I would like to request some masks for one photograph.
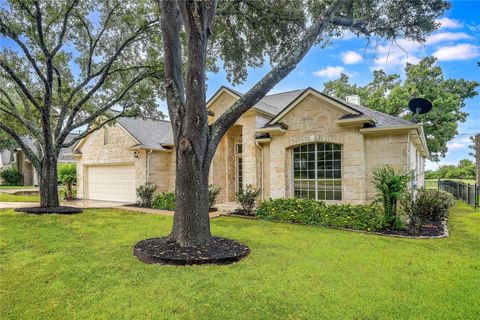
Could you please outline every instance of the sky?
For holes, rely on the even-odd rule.
[[[452,6],[439,20],[441,27],[431,35],[423,45],[403,39],[397,41],[402,48],[393,45],[390,49],[390,44],[381,45],[375,49],[372,45],[366,49],[367,40],[357,38],[348,33],[327,48],[323,49],[316,47],[311,50],[293,72],[272,89],[271,93],[310,87],[322,90],[324,82],[338,78],[341,72],[348,74],[351,82],[363,85],[371,81],[373,69],[384,69],[388,73],[397,73],[403,75],[403,70],[406,62],[415,63],[426,56],[432,55],[438,58],[438,63],[443,69],[445,78],[463,78],[467,80],[475,80],[480,82],[480,67],[476,66],[480,58],[480,1],[453,1]],[[447,155],[439,163],[427,162],[426,169],[434,169],[443,164],[455,164],[462,159],[469,158],[468,152],[469,137],[475,133],[480,133],[480,95],[466,101],[466,106],[463,111],[469,113],[466,123],[460,123],[458,130],[459,134],[448,144],[449,149]],[[208,74],[208,88],[207,97],[211,97],[221,85],[232,87],[244,93],[271,69],[270,65],[250,70],[247,80],[242,84],[234,87],[227,80],[224,72],[212,73]]]

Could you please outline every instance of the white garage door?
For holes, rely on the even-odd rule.
[[[87,181],[88,185],[87,189],[88,195],[88,199],[97,200],[119,201],[130,202],[134,203],[136,201],[135,180],[135,172],[134,165],[110,165],[108,166],[92,166],[87,168],[88,176]]]

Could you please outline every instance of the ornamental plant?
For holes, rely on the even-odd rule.
[[[18,171],[16,167],[12,166],[7,166],[0,170],[0,181],[1,181],[3,185],[12,186],[16,186],[21,185],[22,178],[22,174]]]
[[[219,187],[217,187],[211,184],[212,185],[209,185],[208,193],[209,199],[209,207],[210,209],[215,205],[216,201],[217,198],[221,190],[221,188]]]
[[[253,215],[253,210],[257,198],[260,194],[261,193],[261,189],[256,187],[252,185],[247,185],[245,189],[242,189],[235,194],[237,202],[238,201],[239,202],[243,209],[243,213],[246,215]]]
[[[137,197],[139,201],[140,206],[147,207],[151,207],[152,205],[152,200],[154,195],[158,188],[159,187],[155,184],[147,183],[145,184],[140,186],[136,189]]]
[[[395,229],[397,220],[397,204],[400,197],[404,194],[408,187],[408,183],[411,179],[410,174],[403,174],[397,173],[390,165],[374,168],[372,181],[378,194],[376,202],[381,203],[383,206],[384,216],[385,222],[390,228]]]
[[[168,210],[172,211],[175,210],[175,196],[173,192],[163,192],[163,193],[155,195],[152,204],[152,208],[164,210]]]
[[[76,164],[74,163],[63,163],[58,166],[58,179],[66,189],[66,193],[65,198],[66,200],[70,200],[74,199],[73,185],[77,182]]]

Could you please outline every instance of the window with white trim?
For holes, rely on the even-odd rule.
[[[294,197],[321,200],[342,200],[342,182],[341,178],[342,164],[342,148],[340,144],[326,143],[316,143],[312,144],[306,144],[293,148],[293,183]]]

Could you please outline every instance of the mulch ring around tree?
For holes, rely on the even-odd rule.
[[[18,212],[33,214],[76,214],[80,213],[84,210],[83,209],[75,207],[64,206],[61,206],[57,207],[31,207],[15,208],[14,210]]]
[[[146,239],[139,242],[134,246],[134,255],[143,262],[148,263],[175,265],[212,264],[222,265],[234,263],[239,261],[248,255],[250,251],[248,247],[236,241],[229,239],[217,237],[213,237],[206,242],[198,246],[184,247],[179,246],[176,242],[165,237],[161,238],[156,238]]]

